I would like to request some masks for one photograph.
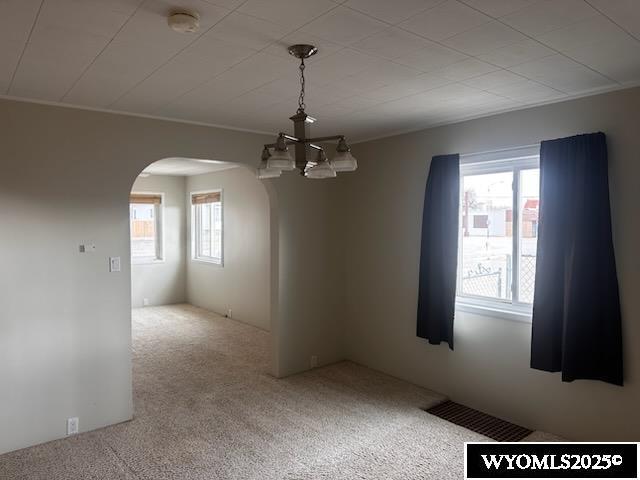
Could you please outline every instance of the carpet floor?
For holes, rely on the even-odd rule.
[[[443,400],[440,395],[347,361],[283,379],[274,379],[268,372],[269,333],[188,305],[140,308],[133,311],[133,360],[135,416],[132,421],[0,456],[0,479],[19,480],[103,479],[107,480],[224,479],[458,479],[463,477],[463,442],[488,439],[421,411]]]

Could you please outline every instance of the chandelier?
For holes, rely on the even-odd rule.
[[[297,168],[303,176],[313,179],[322,179],[336,177],[336,172],[347,172],[356,170],[358,161],[350,154],[350,149],[343,135],[310,138],[309,126],[316,120],[305,112],[305,78],[304,74],[305,66],[305,60],[317,53],[318,49],[314,45],[298,44],[288,48],[289,53],[300,60],[300,79],[301,89],[298,101],[298,108],[296,114],[290,117],[294,125],[294,135],[279,133],[276,142],[271,144],[265,144],[262,152],[261,163],[257,177],[262,179],[279,177],[283,171],[290,171]],[[329,161],[324,150],[318,143],[332,141],[338,140],[335,156]],[[293,146],[294,156],[289,152],[289,146]]]

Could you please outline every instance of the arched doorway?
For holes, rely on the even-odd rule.
[[[151,163],[138,176],[132,184],[129,207],[131,243],[131,304],[134,309],[181,304],[201,309],[205,312],[250,325],[268,333],[269,343],[264,367],[272,375],[276,370],[276,325],[278,262],[276,211],[273,192],[268,183],[257,179],[253,169],[243,164],[181,157],[170,157]]]

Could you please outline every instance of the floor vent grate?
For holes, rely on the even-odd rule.
[[[530,430],[454,402],[450,401],[446,401],[424,411],[450,422],[491,438],[496,441],[503,442],[515,442],[520,441],[533,432]]]

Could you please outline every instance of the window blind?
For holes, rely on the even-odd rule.
[[[192,194],[192,205],[221,202],[221,192],[210,192],[208,193]]]
[[[130,203],[135,204],[161,204],[161,195],[149,194],[130,194]]]

